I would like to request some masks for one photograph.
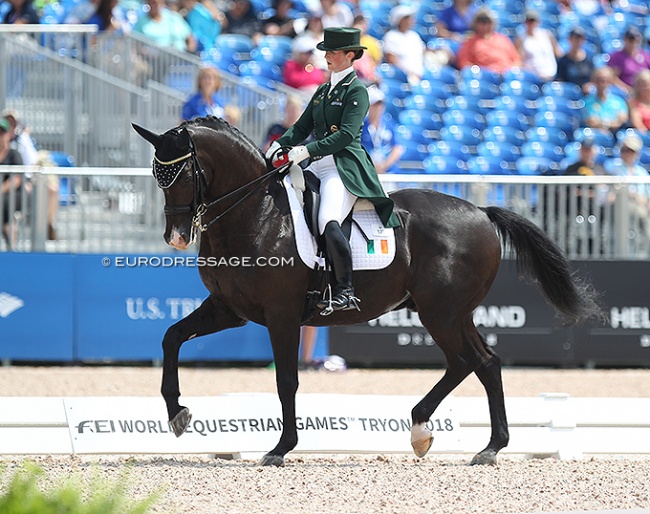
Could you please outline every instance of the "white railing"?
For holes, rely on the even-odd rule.
[[[0,250],[63,252],[126,251],[137,253],[172,251],[161,241],[164,228],[163,198],[152,177],[150,168],[104,168],[10,167],[0,167],[0,174],[21,175],[25,186],[0,199],[0,211],[7,209],[14,235],[0,243]],[[515,211],[543,228],[571,259],[609,259],[630,260],[647,259],[650,254],[650,221],[648,197],[641,193],[650,189],[650,178],[600,176],[596,177],[548,177],[449,175],[382,175],[381,180],[388,191],[413,187],[432,189],[459,197],[481,206],[496,205]],[[47,240],[48,226],[51,222],[56,230],[56,240]],[[51,212],[55,207],[56,213],[53,219]]]

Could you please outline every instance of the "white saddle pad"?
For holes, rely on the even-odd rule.
[[[394,229],[384,227],[376,212],[372,203],[364,199],[358,199],[355,204],[353,211],[353,219],[357,222],[352,224],[350,243],[352,252],[353,270],[373,270],[382,269],[390,265],[394,259],[396,249]],[[317,247],[315,239],[309,230],[303,212],[291,183],[290,176],[287,176],[282,180],[288,195],[295,232],[295,238],[297,249],[301,259],[308,267],[313,268],[317,265],[324,266],[324,259],[316,255]],[[369,242],[364,237],[356,223],[360,226]]]

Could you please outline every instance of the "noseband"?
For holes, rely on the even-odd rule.
[[[204,233],[210,226],[254,193],[261,184],[273,177],[280,174],[288,169],[288,165],[284,165],[274,169],[230,192],[209,202],[205,195],[208,187],[207,178],[204,171],[198,161],[195,145],[190,135],[189,140],[189,153],[171,161],[160,161],[154,154],[153,173],[158,186],[162,189],[167,189],[176,182],[187,162],[191,159],[193,182],[193,194],[192,203],[187,205],[164,205],[164,214],[169,216],[192,213],[192,226],[197,228]],[[202,221],[209,209],[241,192],[251,186],[255,186],[232,205],[206,223]]]

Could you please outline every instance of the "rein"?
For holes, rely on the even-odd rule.
[[[181,168],[185,165],[179,165],[191,158],[193,170],[193,182],[194,192],[191,204],[176,206],[164,206],[164,215],[176,215],[191,212],[193,226],[204,232],[214,223],[218,221],[229,212],[244,201],[257,190],[260,185],[275,176],[279,175],[288,168],[288,164],[282,165],[222,196],[208,203],[205,197],[205,190],[207,186],[205,172],[199,164],[194,143],[190,136],[190,153],[172,161],[163,162],[154,157],[154,175],[160,187],[164,189],[171,186],[180,174],[180,170],[166,186],[161,185],[156,172],[156,162],[162,167],[177,165]],[[241,192],[251,186],[255,186],[232,205],[206,223],[203,223],[203,218],[209,209]]]

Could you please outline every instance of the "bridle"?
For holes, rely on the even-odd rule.
[[[257,190],[260,185],[275,176],[279,176],[288,169],[288,164],[272,169],[261,176],[226,194],[211,201],[207,200],[205,195],[208,187],[206,175],[198,160],[195,145],[190,135],[189,140],[189,153],[176,159],[166,162],[159,160],[154,154],[153,173],[158,186],[162,189],[166,189],[175,183],[188,161],[192,161],[193,191],[192,203],[185,205],[164,205],[164,214],[170,216],[192,213],[192,226],[204,232],[212,225],[245,200]],[[204,224],[203,219],[209,209],[241,192],[251,186],[255,186],[233,204],[219,214],[215,216],[208,222]]]

